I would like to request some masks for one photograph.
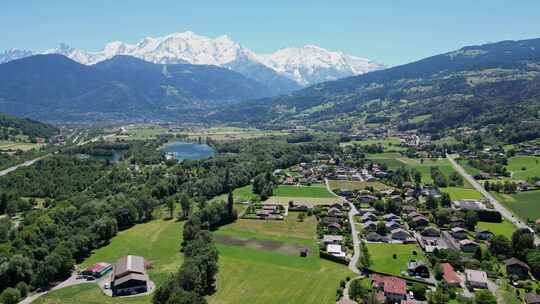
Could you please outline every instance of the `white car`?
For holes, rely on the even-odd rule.
[[[109,289],[110,287],[110,283],[105,283],[104,286],[105,289]]]

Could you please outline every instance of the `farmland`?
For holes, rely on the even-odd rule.
[[[533,177],[540,177],[540,157],[528,156],[515,156],[517,157],[512,157],[508,159],[508,163],[507,168],[512,174],[512,179],[519,179],[526,180]]]
[[[444,188],[440,188],[441,191],[449,194],[452,200],[473,199],[475,199],[479,200],[483,198],[482,194],[477,191],[476,190],[471,188],[455,187],[448,187]]]
[[[425,260],[422,250],[415,244],[398,244],[376,243],[368,243],[367,246],[370,256],[372,262],[371,269],[378,271],[396,275],[400,275],[402,271],[407,271],[407,263],[411,260]],[[416,256],[413,252],[417,252]],[[395,253],[396,258],[393,257]]]
[[[315,205],[322,204],[326,204],[335,202],[340,199],[328,191],[325,187],[321,185],[317,186],[290,186],[280,185],[273,191],[273,196],[268,199],[267,202],[282,204],[287,204],[291,201],[301,204]]]
[[[298,246],[305,246],[311,249],[307,258],[301,258],[297,252],[286,253],[283,251],[264,247],[256,249],[252,246],[238,246],[218,243],[218,250],[220,254],[217,292],[208,298],[210,304],[229,303],[335,303],[335,292],[340,280],[352,275],[346,266],[320,259],[318,255],[317,244],[314,238],[316,221],[313,217],[307,217],[303,223],[295,222],[296,216],[288,220],[268,222],[264,221],[242,220],[223,227],[216,232],[217,236],[232,236],[249,241],[253,244],[258,240],[262,244],[272,244],[280,241],[289,248],[293,245]]]
[[[367,187],[372,187],[375,189],[379,190],[383,190],[389,188],[388,186],[380,182],[376,181],[372,182],[362,181],[358,181],[338,180],[329,180],[329,184],[331,189],[339,189],[360,190],[364,189]]]
[[[529,191],[525,192],[521,192],[516,194],[506,194],[492,193],[496,199],[510,209],[521,218],[525,220],[535,220],[540,218],[540,191]]]
[[[4,151],[13,150],[11,151],[20,150],[25,151],[33,149],[37,149],[41,147],[41,145],[39,144],[31,143],[27,142],[11,141],[0,141],[0,151]]]
[[[164,282],[170,273],[176,271],[182,262],[182,257],[179,251],[182,233],[182,223],[171,220],[167,221],[159,219],[146,223],[137,225],[127,230],[120,232],[112,240],[110,244],[97,250],[79,266],[84,268],[97,262],[114,262],[119,258],[128,254],[144,256],[153,266],[148,272],[150,278],[158,286]],[[35,303],[57,304],[66,303],[99,304],[118,303],[151,303],[151,296],[146,296],[126,298],[113,298],[103,295],[97,284],[82,284],[61,289],[50,293],[46,296],[39,298]]]
[[[500,223],[480,222],[479,221],[476,227],[477,231],[479,229],[486,229],[490,231],[495,235],[503,235],[511,239],[512,234],[516,229],[516,227],[510,222],[506,220],[504,220]]]
[[[403,151],[407,149],[408,148],[400,146],[401,142],[401,140],[397,138],[390,138],[386,139],[371,139],[359,141],[353,141],[346,143],[341,144],[344,145],[351,145],[355,144],[362,145],[378,145],[383,146],[385,150],[392,151]]]

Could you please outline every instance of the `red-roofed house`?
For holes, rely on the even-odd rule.
[[[444,279],[449,285],[458,286],[460,285],[462,280],[461,279],[458,275],[453,268],[451,264],[447,263],[442,263],[441,266],[443,274]]]
[[[398,303],[406,299],[406,281],[402,279],[395,277],[386,277],[384,281],[384,294],[388,302],[394,303]]]
[[[98,278],[102,276],[112,270],[112,265],[108,263],[102,263],[104,262],[100,263],[97,263],[87,268],[82,271],[81,272],[82,275],[91,276]]]

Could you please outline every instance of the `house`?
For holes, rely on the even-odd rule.
[[[372,195],[363,195],[359,197],[358,198],[359,202],[364,203],[370,204],[373,203],[378,200],[378,198]]]
[[[467,239],[467,232],[465,229],[458,227],[456,227],[451,229],[451,234],[455,239],[462,240]]]
[[[405,241],[412,236],[408,232],[401,228],[398,228],[391,231],[391,238],[395,240],[398,240]]]
[[[451,264],[447,263],[444,263],[440,264],[443,274],[443,279],[451,286],[460,286],[460,285],[462,281],[458,274],[455,271]]]
[[[371,232],[366,235],[365,239],[370,242],[379,242],[388,241],[387,237],[382,236],[379,234],[375,232]]]
[[[422,236],[435,237],[439,237],[440,235],[440,230],[434,227],[432,227],[430,226],[423,229],[421,233]]]
[[[429,269],[426,264],[420,261],[412,260],[408,262],[408,272],[410,276],[416,276],[424,278],[429,278]]]
[[[540,304],[540,295],[536,293],[526,293],[524,297],[524,303],[527,304]]]
[[[407,214],[409,214],[417,211],[416,207],[409,205],[404,205],[406,206],[402,206],[402,211]]]
[[[139,256],[128,255],[121,258],[114,264],[111,284],[111,288],[113,296],[131,295],[133,294],[148,292],[148,276],[145,269],[145,260],[143,257]]]
[[[335,233],[339,232],[340,231],[342,227],[341,224],[337,223],[331,223],[327,225],[328,232],[329,231]]]
[[[332,207],[332,208],[329,209],[327,213],[329,215],[327,216],[337,217],[341,217],[342,215],[342,213],[340,209]]]
[[[335,223],[339,223],[342,221],[339,218],[330,216],[326,216],[321,219],[321,224],[325,226],[329,226],[327,225]]]
[[[300,257],[307,257],[309,250],[308,248],[304,247],[305,248],[301,248],[300,251]]]
[[[329,208],[333,208],[337,209],[341,211],[343,210],[343,205],[338,203],[334,203],[330,205]]]
[[[465,252],[474,252],[479,246],[479,244],[473,241],[466,239],[459,241],[459,245],[462,251]]]
[[[521,279],[524,279],[529,277],[530,267],[525,263],[515,258],[510,258],[506,260],[504,260],[505,268],[506,266],[507,275],[514,275]]]
[[[454,208],[458,210],[467,211],[471,210],[476,211],[478,211],[486,209],[485,205],[481,202],[477,200],[471,199],[464,199],[460,200],[454,201],[452,203]]]
[[[429,220],[425,217],[421,215],[419,215],[417,216],[412,218],[410,222],[410,226],[414,228],[421,228],[426,226],[429,225]]]
[[[486,272],[482,271],[467,269],[465,269],[465,271],[466,283],[472,288],[482,288],[484,289],[488,287],[488,281]]]
[[[387,229],[392,230],[397,229],[401,227],[400,223],[394,222],[396,221],[393,221],[389,222],[385,222],[385,225]]]
[[[97,263],[81,271],[81,274],[85,276],[91,276],[95,278],[99,278],[111,271],[113,267],[112,264],[101,262],[102,263]]]
[[[360,221],[363,223],[369,221],[375,221],[377,220],[377,216],[374,214],[370,212],[369,212],[362,215]]]
[[[366,213],[374,213],[375,211],[375,209],[373,208],[362,208],[358,210],[358,211],[360,215],[364,215]]]
[[[406,300],[407,295],[406,290],[406,281],[402,279],[395,277],[385,277],[383,290],[385,298],[388,303],[399,303],[404,300]]]
[[[463,218],[455,217],[451,217],[449,223],[452,228],[458,227],[463,228],[467,227],[466,226],[465,221]]]
[[[383,216],[383,220],[386,222],[393,221],[399,221],[401,220],[400,217],[392,213],[388,214],[386,214]]]
[[[362,223],[362,225],[363,229],[367,231],[372,231],[377,229],[377,224],[375,222],[371,221],[366,221],[368,222]]]
[[[481,229],[477,231],[475,237],[476,235],[476,239],[481,240],[491,240],[493,236],[494,236],[492,232],[487,229]]]
[[[343,241],[343,236],[339,235],[323,235],[323,237],[322,241],[325,246],[329,244],[341,244]]]
[[[337,257],[343,257],[343,259],[346,255],[345,252],[342,251],[342,245],[330,244],[326,246],[326,251],[330,254]]]

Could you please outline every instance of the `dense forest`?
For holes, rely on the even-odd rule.
[[[152,219],[155,208],[181,203],[183,218],[189,218],[187,224],[199,220],[203,230],[212,229],[235,218],[234,213],[225,205],[206,203],[209,198],[232,191],[236,187],[245,186],[255,177],[311,159],[316,152],[332,152],[337,146],[335,141],[324,140],[306,143],[290,144],[284,139],[264,139],[211,143],[219,153],[213,158],[195,161],[167,161],[158,149],[165,139],[149,141],[134,141],[122,146],[125,150],[119,163],[92,157],[82,157],[78,152],[119,148],[119,145],[92,144],[85,148],[75,148],[39,161],[35,166],[23,168],[0,178],[0,212],[12,215],[18,214],[21,219],[16,222],[3,218],[0,224],[0,290],[22,284],[35,288],[48,286],[69,276],[75,263],[83,260],[94,249],[104,245],[120,230],[126,229],[138,223]],[[206,252],[211,249],[198,246],[206,242],[204,233],[194,239],[185,235],[184,253],[187,257],[185,265],[179,271],[179,275],[188,267],[200,259],[200,252]],[[198,291],[184,286],[183,290],[203,294],[202,289]],[[203,287],[206,291],[211,285],[209,280]]]
[[[20,135],[25,135],[31,138],[35,138],[39,137],[44,138],[48,138],[54,135],[60,131],[56,127],[29,119],[19,118],[1,113],[0,114],[0,140],[6,140],[10,137]]]

